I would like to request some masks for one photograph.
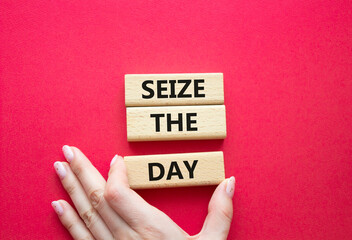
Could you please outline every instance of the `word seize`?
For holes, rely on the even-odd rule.
[[[200,83],[204,83],[204,79],[184,79],[180,80],[156,80],[156,90],[157,94],[155,96],[155,90],[151,87],[155,84],[153,80],[145,80],[142,84],[142,88],[149,94],[142,94],[142,98],[146,99],[150,99],[154,97],[159,98],[191,98],[193,97],[198,98],[205,97],[205,93],[200,93],[201,90],[204,90],[204,86],[200,86]],[[186,93],[191,83],[194,83],[194,95],[191,93]],[[182,87],[176,92],[176,83]],[[169,94],[165,93],[169,91]],[[170,88],[166,87],[169,85]]]
[[[223,77],[223,73],[188,73],[186,74],[125,74],[125,103],[127,107],[134,106],[139,106],[188,105],[199,105],[224,104]]]

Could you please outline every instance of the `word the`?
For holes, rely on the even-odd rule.
[[[165,169],[163,165],[160,163],[148,163],[149,179],[149,181],[156,181],[160,180],[164,177],[165,173]],[[176,161],[172,161],[170,165],[166,179],[167,180],[171,180],[172,176],[176,176],[180,179],[184,179],[178,164]],[[189,180],[194,178],[194,171],[197,164],[198,160],[194,160],[191,167],[188,161],[183,161],[184,164],[188,171],[189,176]],[[159,175],[155,176],[153,171],[154,167],[159,169]]]
[[[159,98],[192,98],[193,96],[191,93],[185,93],[193,81],[194,88],[194,97],[197,98],[204,98],[205,94],[204,93],[200,93],[201,90],[204,90],[204,86],[200,86],[199,83],[204,83],[204,79],[194,79],[192,82],[192,79],[184,79],[180,80],[156,80],[156,90],[157,94],[156,97]],[[142,83],[142,87],[145,91],[149,93],[150,94],[144,95],[146,94],[142,94],[142,98],[146,99],[150,99],[154,97],[155,95],[154,89],[150,87],[154,87],[154,81],[152,80],[147,80]],[[175,85],[177,84],[181,86],[180,91],[176,93],[176,90]],[[165,94],[169,87],[170,90],[170,94]]]
[[[183,131],[183,115],[182,113],[178,113],[178,119],[176,120],[172,120],[171,117],[171,113],[167,113],[166,115],[167,131],[170,132],[172,131],[172,127],[171,129],[172,124],[178,125],[178,131]],[[192,127],[192,124],[196,124],[197,122],[194,118],[193,120],[190,118],[198,116],[197,115],[197,113],[186,113],[186,130],[189,131],[196,131],[198,130],[197,127]],[[165,117],[165,114],[150,114],[151,119],[152,118],[155,118],[155,130],[156,132],[160,132],[160,119]]]

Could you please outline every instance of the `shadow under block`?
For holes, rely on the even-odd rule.
[[[142,156],[126,156],[124,159],[126,165],[130,187],[134,189],[153,188],[176,187],[189,186],[212,185],[218,184],[225,179],[224,166],[223,152],[219,151],[217,152],[187,153],[177,154],[146,155]]]
[[[143,106],[184,105],[211,105],[224,104],[223,73],[187,73],[183,74],[125,74],[125,106]]]
[[[127,107],[127,137],[128,141],[153,141],[176,140],[187,140],[210,139],[224,139],[226,136],[226,114],[224,105],[208,105],[204,106],[179,106],[157,107]]]

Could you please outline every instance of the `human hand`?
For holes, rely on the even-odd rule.
[[[184,231],[164,213],[149,204],[129,187],[126,168],[122,157],[117,155],[112,160],[107,182],[79,149],[64,145],[63,150],[67,162],[55,162],[54,167],[65,189],[72,199],[77,211],[64,200],[53,201],[52,205],[62,223],[74,239],[102,239],[106,240],[119,239],[138,239],[196,240],[222,240],[226,239],[229,231],[233,212],[232,199],[235,187],[235,181],[234,176],[220,183],[213,194],[208,207],[208,213],[201,231],[197,235],[191,236]]]

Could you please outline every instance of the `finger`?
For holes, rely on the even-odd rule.
[[[234,193],[235,187],[235,178],[231,176],[231,178],[224,180],[216,189],[210,201],[208,208],[208,213],[200,235],[202,239],[226,239],[229,231],[232,219],[233,211],[233,207],[232,198]]]
[[[113,209],[135,230],[147,239],[164,239],[168,236],[172,236],[176,239],[185,239],[185,233],[165,214],[149,204],[134,191],[129,187],[126,167],[123,159],[121,156],[117,156],[112,162],[106,187],[104,194],[105,198]],[[153,235],[144,236],[145,233],[149,234],[153,233]]]
[[[81,184],[93,207],[97,210],[104,221],[113,234],[114,236],[118,236],[120,237],[130,235],[132,230],[129,226],[109,205],[106,201],[103,195],[106,183],[105,179],[101,175],[98,171],[92,164],[89,160],[78,148],[65,145],[63,148],[63,151],[66,158],[69,161],[71,169],[78,179]]]
[[[128,182],[127,173],[123,159],[121,156],[118,156],[112,160],[105,192],[104,195],[107,200],[112,208],[129,224],[133,224],[135,225],[140,224],[135,221],[143,221],[147,219],[147,217],[152,216],[155,210],[137,194],[137,193],[130,189]]]
[[[114,239],[110,231],[102,219],[98,212],[94,209],[89,200],[83,188],[77,178],[72,171],[67,163],[63,162],[55,162],[54,165],[56,171],[61,180],[63,186],[69,195],[73,202],[80,216],[83,220],[87,227],[91,232],[96,239]]]
[[[94,238],[82,220],[78,215],[76,212],[66,201],[62,200],[57,200],[59,201],[54,201],[52,202],[52,206],[57,214],[60,220],[64,227],[68,230],[72,237],[76,240],[81,239],[94,240]]]

